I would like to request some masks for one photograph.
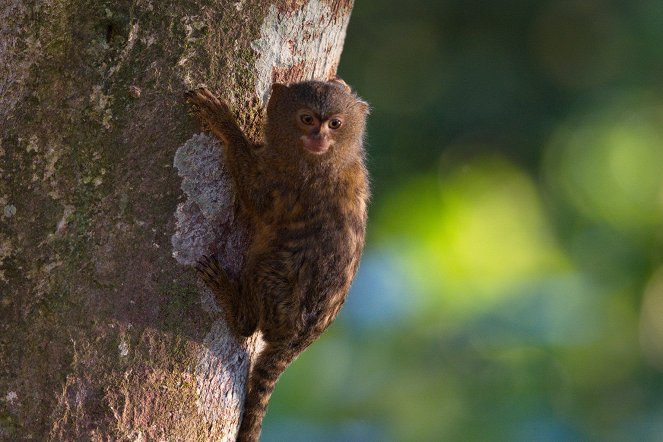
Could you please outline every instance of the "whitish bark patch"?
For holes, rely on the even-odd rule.
[[[247,346],[243,346],[234,339],[223,321],[216,321],[211,330],[205,338],[202,352],[199,356],[196,368],[196,377],[198,398],[197,405],[199,413],[204,416],[209,425],[221,427],[215,433],[225,435],[225,440],[231,441],[235,439],[240,419],[245,392],[251,353],[256,341],[256,337],[251,338],[246,342]]]
[[[342,50],[350,15],[343,7],[332,8],[327,0],[311,0],[302,7],[292,11],[280,12],[276,5],[271,5],[267,16],[262,24],[260,38],[251,43],[251,47],[256,51],[258,55],[255,67],[256,71],[256,94],[263,104],[267,102],[272,82],[286,82],[314,79],[328,79],[335,74],[339,58]],[[346,7],[351,9],[351,1]]]

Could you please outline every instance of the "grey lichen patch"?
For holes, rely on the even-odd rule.
[[[129,354],[129,344],[127,340],[123,337],[122,337],[118,347],[119,356],[123,358],[127,357]]]
[[[232,182],[228,179],[227,172],[220,159],[222,153],[220,143],[215,139],[202,133],[194,136],[178,149],[174,158],[174,165],[182,179],[181,188],[189,198],[197,204],[205,218],[223,223],[232,222],[233,214],[231,209],[234,203],[234,190],[232,186]]]
[[[229,273],[237,275],[248,243],[248,229],[237,215],[233,184],[228,172],[222,162],[222,147],[218,141],[205,134],[197,134],[180,147],[175,154],[174,163],[182,180],[182,188],[188,199],[179,205],[175,214],[177,223],[176,231],[172,237],[173,255],[180,264],[193,265],[201,256],[214,253]]]
[[[349,20],[349,13],[332,7],[327,0],[310,0],[302,7],[295,8],[289,12],[281,12],[277,6],[272,4],[260,30],[260,38],[252,42],[251,46],[258,55],[256,63],[256,94],[264,105],[267,101],[272,81],[286,82],[310,79],[327,79],[335,74],[343,45]],[[312,54],[316,54],[316,63],[307,63]],[[346,8],[352,8],[350,3]]]
[[[9,204],[4,206],[3,210],[3,214],[5,218],[9,218],[13,217],[16,213],[17,211],[16,206],[13,205],[13,204]]]
[[[18,396],[16,392],[14,391],[9,391],[5,397],[5,401],[10,404],[18,400]]]

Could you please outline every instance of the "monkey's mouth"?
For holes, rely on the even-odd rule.
[[[314,154],[320,155],[325,153],[330,147],[332,143],[328,138],[319,136],[311,135],[302,135],[301,138],[303,147],[310,152]]]

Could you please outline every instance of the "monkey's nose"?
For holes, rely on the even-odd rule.
[[[323,136],[319,132],[316,136],[312,134],[308,136],[304,135],[301,137],[302,143],[304,148],[312,153],[317,154],[321,154],[327,151],[331,144],[327,137]]]

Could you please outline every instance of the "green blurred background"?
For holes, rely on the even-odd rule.
[[[350,24],[339,74],[373,105],[367,144],[374,191],[366,252],[345,309],[327,333],[291,366],[277,386],[263,432],[265,441],[458,441],[663,440],[663,3],[659,0],[618,1],[470,0],[357,0]]]

